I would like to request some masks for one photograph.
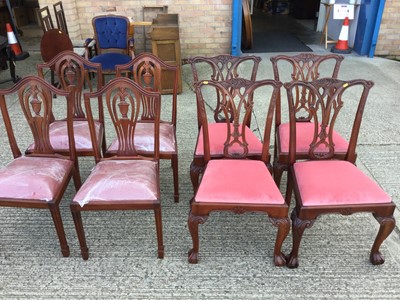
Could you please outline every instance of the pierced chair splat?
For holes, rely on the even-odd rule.
[[[53,70],[59,81],[60,87],[64,90],[73,92],[73,112],[72,119],[73,121],[75,145],[77,156],[94,156],[94,151],[87,118],[83,105],[83,95],[85,82],[93,90],[92,81],[89,77],[95,78],[94,87],[97,91],[102,85],[102,72],[101,65],[91,62],[71,51],[63,51],[48,62],[37,65],[38,75],[43,79],[48,70]],[[67,120],[58,118],[52,115],[49,131],[50,141],[55,151],[62,154],[69,152],[68,141]],[[95,121],[95,127],[98,147],[104,152],[106,143],[104,133],[104,119],[103,110],[100,99],[98,105],[98,115]],[[34,145],[27,149],[30,150]],[[91,74],[96,76],[89,76]]]
[[[296,202],[296,205],[291,215],[293,240],[292,250],[288,258],[288,267],[295,268],[299,265],[298,258],[299,248],[303,233],[306,228],[311,228],[318,217],[323,214],[335,214],[348,215],[361,212],[372,213],[381,226],[370,253],[370,261],[374,264],[382,264],[384,260],[379,250],[380,246],[394,228],[395,222],[393,215],[395,206],[389,195],[370,178],[355,166],[356,157],[355,152],[363,114],[367,98],[373,82],[364,80],[341,81],[337,79],[326,78],[310,82],[293,82],[284,84],[288,99],[290,123],[290,145],[289,154],[290,162],[286,200],[289,203],[293,189]],[[298,159],[296,146],[297,138],[296,101],[295,96],[298,89],[307,90],[311,118],[314,125],[312,134],[313,138],[308,151],[308,159]],[[334,128],[343,132],[346,127],[349,138],[349,142],[343,159],[335,159],[336,148],[339,143],[335,134]],[[353,122],[341,122],[341,117],[349,112],[354,114]]]
[[[257,56],[234,56],[226,54],[210,57],[204,57],[200,56],[189,58],[187,63],[190,63],[193,76],[193,81],[196,82],[203,80],[209,80],[222,81],[240,77],[253,81],[256,80],[257,73],[261,58]],[[212,158],[222,157],[225,130],[224,117],[219,106],[221,102],[221,94],[211,94],[204,98],[205,103],[208,108],[213,114],[214,124],[209,124],[210,153]],[[199,183],[199,178],[203,171],[205,166],[203,149],[203,140],[201,126],[201,118],[197,114],[199,132],[195,150],[191,164],[190,171],[193,190],[196,191]],[[249,157],[259,158],[261,154],[261,144],[260,140],[254,132],[250,130],[251,120],[248,120],[247,138],[249,144]],[[253,112],[253,117],[256,127],[254,131],[259,130],[256,116]]]
[[[204,81],[195,83],[195,87],[204,143],[204,154],[205,169],[196,193],[191,202],[188,224],[189,230],[192,238],[193,246],[189,253],[189,263],[198,263],[199,241],[199,224],[203,224],[208,218],[210,213],[214,211],[228,211],[241,214],[247,212],[259,212],[267,215],[274,226],[278,227],[273,258],[275,266],[286,266],[285,256],[281,251],[281,246],[289,231],[290,225],[288,214],[288,208],[281,193],[275,183],[267,166],[269,161],[269,146],[272,122],[276,99],[281,83],[271,80],[252,81],[240,78],[234,78],[229,80],[220,82],[214,81]],[[264,93],[266,102],[268,102],[261,155],[259,160],[248,159],[249,151],[249,145],[247,138],[246,122],[251,115],[253,107],[253,100],[251,96],[257,89],[268,87],[270,93]],[[211,159],[209,129],[203,93],[209,93],[208,89],[217,89],[221,97],[220,109],[226,121],[222,123],[225,127],[223,155],[220,159]]]
[[[50,210],[61,248],[62,256],[67,257],[70,253],[66,238],[59,207],[60,203],[70,181],[72,177],[77,191],[80,187],[81,181],[79,173],[75,166],[76,158],[74,144],[72,119],[68,117],[69,155],[64,156],[57,154],[51,146],[49,134],[50,121],[52,116],[53,102],[62,101],[66,103],[65,115],[72,115],[72,92],[59,90],[49,84],[38,77],[28,75],[11,88],[7,90],[0,90],[0,108],[13,158],[8,164],[0,169],[0,206],[42,209]],[[27,132],[31,133],[35,146],[30,154],[23,155],[19,147],[25,142]],[[19,111],[13,108],[12,114],[8,109],[7,104],[16,99]],[[55,100],[51,98],[53,94],[59,97]],[[21,137],[21,132],[25,133]]]
[[[280,55],[271,58],[274,75],[274,79],[282,82],[301,81],[312,81],[324,77],[337,78],[339,73],[340,67],[344,57],[336,54],[319,55],[311,53],[302,53],[294,56]],[[274,178],[279,187],[283,172],[287,170],[288,166],[289,132],[289,124],[287,118],[282,121],[282,112],[287,111],[286,107],[282,107],[281,92],[278,98],[276,107],[275,124],[274,163]],[[297,110],[296,114],[298,138],[297,147],[298,147],[297,154],[299,158],[307,158],[308,147],[312,140],[313,124],[309,123],[310,117],[308,114],[307,99],[308,95],[299,87],[295,94],[295,106]],[[342,148],[336,148],[337,156],[343,157],[343,153],[347,151]],[[341,138],[344,143],[343,147],[347,148],[347,142]]]
[[[172,91],[172,95],[162,95],[162,110],[164,113],[160,122],[160,158],[171,160],[171,164],[173,173],[174,193],[174,201],[179,203],[179,184],[178,161],[178,151],[176,134],[177,116],[177,100],[179,72],[179,67],[170,65],[164,62],[156,56],[150,53],[141,53],[129,62],[128,64],[116,66],[117,77],[124,76],[129,76],[137,83],[146,90],[151,91],[161,92],[161,83],[162,71],[167,71],[173,80]],[[154,107],[150,102],[145,105],[147,107],[137,124],[135,144],[137,151],[143,155],[153,155],[153,138],[154,133],[152,129],[155,115],[154,111]],[[106,155],[113,154],[118,147],[118,140],[114,140],[107,150]]]
[[[131,80],[122,77],[113,79],[99,91],[92,93],[84,93],[85,103],[96,159],[96,165],[89,176],[73,199],[70,206],[74,221],[80,245],[82,258],[86,260],[89,256],[89,251],[86,242],[81,215],[81,211],[114,210],[154,210],[158,248],[158,258],[164,258],[164,251],[162,227],[160,193],[159,160],[160,102],[161,97],[160,93],[147,91]],[[110,116],[111,121],[115,130],[114,134],[118,137],[118,148],[113,156],[106,158],[102,157],[96,142],[95,121],[91,113],[95,106],[91,102],[97,103],[99,97],[102,99],[106,114]],[[148,157],[141,156],[136,149],[135,140],[138,120],[144,109],[144,103],[153,102],[155,117],[151,124],[154,133],[153,137],[153,156]]]

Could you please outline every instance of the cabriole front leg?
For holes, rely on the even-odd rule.
[[[379,250],[380,247],[383,242],[389,235],[393,230],[395,226],[395,220],[393,216],[383,217],[379,217],[374,214],[375,219],[379,222],[380,226],[377,236],[371,250],[370,256],[370,260],[373,265],[379,265],[384,263],[384,259]]]
[[[196,264],[198,261],[199,244],[198,225],[200,224],[204,224],[208,217],[209,216],[203,216],[193,215],[191,211],[190,211],[188,219],[188,225],[189,229],[192,239],[193,246],[191,250],[188,253],[188,259],[189,263]]]
[[[274,262],[275,266],[284,266],[286,265],[286,261],[285,256],[281,251],[282,245],[288,234],[290,229],[290,223],[289,218],[284,218],[278,219],[270,218],[271,221],[274,226],[278,227],[278,229],[274,250]]]
[[[292,222],[292,231],[293,241],[292,250],[290,254],[289,255],[287,262],[287,266],[290,268],[297,268],[299,264],[298,260],[298,256],[299,248],[304,230],[307,228],[311,228],[315,220],[302,220],[298,218],[296,213],[296,209],[294,209],[291,216]]]

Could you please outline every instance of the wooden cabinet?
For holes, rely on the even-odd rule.
[[[153,24],[150,33],[152,41],[152,53],[157,56],[168,64],[178,66],[181,72],[181,55],[179,35],[178,14],[158,14],[156,19],[153,19]],[[164,95],[172,92],[173,80],[173,76],[166,71],[162,73],[161,91]],[[180,71],[178,82],[178,93],[182,93],[182,84],[181,73]]]

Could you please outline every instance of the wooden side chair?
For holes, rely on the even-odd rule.
[[[191,66],[193,77],[193,82],[204,80],[222,81],[240,77],[253,81],[256,80],[258,68],[261,61],[260,57],[251,55],[247,56],[234,56],[227,54],[223,54],[212,57],[204,57],[200,56],[189,58],[188,62]],[[214,124],[209,124],[210,151],[211,158],[218,158],[223,156],[223,143],[225,136],[225,119],[219,106],[221,102],[221,95],[216,93],[203,97],[208,111],[213,113]],[[197,190],[200,176],[204,170],[203,136],[201,126],[201,118],[197,114],[198,126],[198,137],[193,157],[190,168],[190,172],[193,189]],[[248,119],[247,140],[249,143],[249,157],[260,158],[261,152],[262,144],[256,133],[250,129],[251,119]],[[254,121],[257,122],[257,118],[253,113]]]
[[[72,95],[70,91],[63,91],[57,89],[38,77],[28,76],[21,80],[8,90],[0,90],[0,108],[13,158],[8,164],[0,169],[0,206],[42,209],[49,209],[53,220],[61,247],[62,256],[67,257],[70,253],[65,234],[59,207],[61,200],[72,177],[77,191],[80,186],[81,182],[79,173],[75,166],[76,159],[73,133],[72,118],[68,117],[72,115],[73,107]],[[67,118],[69,154],[65,156],[58,154],[52,147],[50,142],[49,131],[50,124],[53,113],[53,103],[59,101],[66,102],[65,114]],[[21,128],[29,128],[32,136],[35,141],[35,146],[30,154],[23,155],[19,145],[24,143],[21,137]],[[10,102],[16,99],[19,109],[10,114],[7,106]],[[52,99],[53,94],[58,95],[57,99]],[[24,140],[27,132],[24,132]]]
[[[172,91],[172,96],[163,95],[162,98],[167,100],[162,101],[163,107],[162,111],[167,111],[168,113],[162,115],[162,119],[160,122],[160,159],[170,159],[173,172],[174,194],[174,198],[175,202],[179,202],[179,184],[178,161],[178,151],[176,134],[177,116],[177,104],[178,80],[180,77],[178,66],[169,65],[153,54],[144,52],[138,55],[127,64],[116,66],[116,77],[128,76],[146,90],[151,91],[161,92],[161,87],[162,71],[167,71],[173,80]],[[143,155],[154,155],[152,152],[154,148],[153,143],[153,122],[155,117],[152,106],[149,106],[148,110],[144,110],[143,114],[137,124],[135,144],[137,150]],[[114,140],[107,149],[106,155],[112,155],[118,148],[118,140]],[[170,102],[168,101],[172,97]]]
[[[324,77],[337,78],[339,73],[340,67],[344,57],[336,54],[319,55],[311,53],[302,53],[294,56],[280,55],[271,58],[274,75],[274,79],[283,82],[300,81],[312,81]],[[287,112],[287,109],[282,107],[281,93],[280,92],[277,102],[275,120],[274,166],[274,178],[279,187],[283,172],[288,169],[289,131],[289,126],[288,119],[282,118],[282,111]],[[299,87],[295,94],[296,104],[297,136],[298,140],[296,144],[298,148],[296,152],[299,158],[308,158],[308,149],[312,139],[313,128],[314,124],[310,123],[311,117],[308,113],[307,102],[308,95]],[[335,149],[337,156],[343,157],[347,147],[347,141],[335,133],[337,145]]]
[[[70,206],[80,244],[82,259],[88,259],[89,254],[83,227],[81,213],[83,211],[110,210],[154,210],[158,245],[158,258],[164,257],[160,195],[159,162],[159,144],[161,96],[159,92],[152,92],[144,90],[138,84],[127,78],[120,77],[112,80],[99,91],[91,93],[85,93],[84,97],[96,160],[96,165],[89,176],[73,199]],[[99,96],[103,102],[105,113],[109,115],[119,143],[116,153],[111,157],[103,158],[97,141],[98,137],[95,128],[95,122],[92,112],[96,107]],[[152,103],[153,107],[154,119],[151,123],[154,134],[152,138],[153,142],[152,157],[140,155],[136,149],[135,140],[138,120],[141,114],[147,109],[146,103]]]
[[[41,78],[45,78],[45,74],[52,69],[59,81],[60,88],[67,91],[71,91],[73,96],[73,112],[72,116],[74,131],[74,136],[76,152],[77,156],[95,156],[87,118],[84,107],[83,99],[84,86],[86,82],[93,91],[92,80],[95,81],[93,87],[97,90],[102,87],[102,70],[100,64],[93,63],[80,56],[72,51],[63,51],[57,55],[47,63],[38,64],[37,67],[38,74]],[[52,116],[49,126],[49,135],[51,144],[56,152],[64,154],[69,152],[68,139],[67,120],[58,118]],[[95,127],[97,138],[98,146],[105,152],[106,141],[105,141],[103,108],[99,99],[98,106],[98,115],[95,119]],[[89,74],[93,74],[94,79],[89,80]],[[29,152],[34,148],[32,144],[28,149]]]
[[[370,257],[371,264],[382,264],[384,260],[379,250],[381,244],[391,232],[396,224],[393,215],[395,206],[390,197],[370,178],[355,166],[355,151],[363,113],[369,91],[373,85],[372,81],[360,80],[343,81],[336,79],[321,79],[311,82],[297,82],[285,83],[289,104],[290,126],[290,147],[289,152],[290,164],[286,200],[289,205],[292,189],[294,190],[296,205],[292,213],[292,227],[293,243],[292,250],[288,258],[288,264],[289,268],[295,268],[299,265],[298,258],[299,247],[304,230],[311,227],[319,216],[323,214],[336,214],[349,215],[354,213],[365,212],[372,213],[380,225],[379,231],[371,250]],[[309,160],[299,159],[296,153],[297,132],[296,107],[296,94],[298,89],[305,90],[309,96],[308,100],[310,109],[310,113],[314,126],[313,137],[309,147]],[[349,124],[349,143],[344,158],[340,160],[335,159],[336,145],[334,130],[341,128],[338,121],[345,110],[354,110],[354,122]]]
[[[207,220],[212,211],[228,211],[240,214],[247,212],[259,212],[267,215],[274,226],[278,227],[273,259],[276,266],[286,266],[285,256],[281,251],[281,246],[289,231],[290,224],[288,216],[288,208],[281,193],[275,183],[267,166],[269,161],[269,144],[276,99],[282,83],[271,80],[252,81],[240,78],[235,78],[221,82],[213,81],[203,81],[195,83],[195,87],[204,143],[204,154],[205,169],[196,193],[191,201],[188,225],[194,246],[189,252],[189,263],[198,263],[199,241],[198,226]],[[269,102],[266,117],[261,157],[259,160],[248,159],[249,151],[249,144],[247,140],[246,122],[251,116],[254,102],[251,96],[257,89],[265,87],[269,88],[269,93],[265,93],[265,102]],[[226,120],[223,124],[225,128],[223,154],[221,159],[211,159],[209,131],[204,95],[208,93],[208,89],[218,89],[221,98],[220,109]],[[231,122],[229,116],[233,117]]]

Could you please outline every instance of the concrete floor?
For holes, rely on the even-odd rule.
[[[189,201],[193,194],[189,177],[189,168],[196,136],[196,112],[194,95],[191,88],[191,70],[186,64],[183,68],[183,90],[178,99],[178,136],[181,203],[174,204],[170,166],[168,162],[161,163],[161,184],[164,236],[166,257],[162,260],[156,258],[156,242],[153,215],[145,212],[104,212],[83,214],[83,219],[91,256],[87,262],[81,259],[76,235],[68,204],[74,193],[73,185],[68,188],[61,205],[62,215],[71,253],[70,258],[62,258],[51,217],[48,211],[6,208],[0,208],[0,298],[5,299],[400,299],[400,233],[398,225],[380,249],[387,260],[382,266],[373,266],[368,262],[369,252],[377,231],[377,223],[371,215],[359,214],[348,216],[323,216],[305,233],[300,252],[300,267],[295,270],[273,267],[272,254],[276,230],[264,216],[256,214],[242,215],[214,213],[200,229],[201,243],[199,265],[187,264],[187,252],[192,244],[187,226]],[[400,208],[400,142],[398,92],[400,84],[400,63],[380,58],[361,57],[353,53],[346,56],[339,76],[344,79],[364,78],[376,81],[367,103],[359,141],[357,165],[391,195],[396,205]],[[42,60],[38,52],[32,51],[30,59],[17,63],[17,73],[21,76],[35,73],[35,65]],[[4,165],[11,159],[3,125],[0,121],[0,164]],[[272,78],[272,69],[269,58],[277,53],[256,54],[262,58],[259,78]],[[80,159],[82,176],[85,180],[93,166],[93,159]],[[320,55],[328,52],[318,43],[306,44]],[[287,253],[291,246],[291,235],[284,243],[283,251]],[[15,102],[7,103],[12,110],[17,108]],[[399,224],[400,220],[398,208],[395,217]],[[6,75],[6,71],[1,71],[0,79]]]

